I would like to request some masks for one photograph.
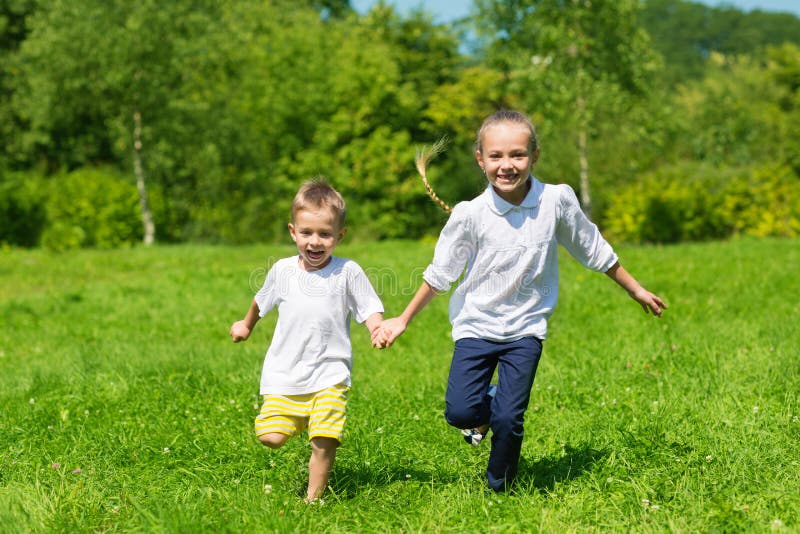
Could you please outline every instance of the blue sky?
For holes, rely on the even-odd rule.
[[[385,0],[392,4],[402,13],[410,9],[422,6],[428,11],[432,13],[436,22],[443,22],[468,15],[471,4],[471,0]],[[732,6],[745,11],[756,9],[777,12],[788,12],[800,16],[800,0],[699,0],[703,3],[713,6]],[[351,5],[358,11],[362,13],[366,12],[372,4],[376,3],[376,0],[351,0]]]

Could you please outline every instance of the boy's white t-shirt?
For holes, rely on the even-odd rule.
[[[350,339],[350,317],[361,323],[374,313],[383,313],[383,305],[362,268],[357,263],[344,258],[332,257],[328,265],[318,271],[306,272],[299,267],[298,256],[278,260],[270,269],[263,285],[255,297],[261,318],[276,306],[278,310],[278,321],[263,365],[260,388],[261,394],[299,394],[312,393],[343,382],[349,386],[352,364],[352,351]]]

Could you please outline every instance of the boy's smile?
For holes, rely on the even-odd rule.
[[[323,207],[318,209],[303,209],[296,212],[293,222],[288,225],[291,237],[296,244],[300,255],[299,262],[301,268],[306,271],[314,271],[324,268],[330,261],[331,255],[335,247],[344,235],[345,230],[337,227],[336,218],[332,210]]]

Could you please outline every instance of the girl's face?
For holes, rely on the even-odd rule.
[[[346,229],[339,229],[335,215],[331,209],[323,207],[319,209],[303,209],[295,212],[294,221],[288,225],[291,237],[296,244],[300,255],[300,267],[306,271],[315,271],[323,268],[329,263],[334,248],[343,237]]]
[[[531,132],[524,126],[514,123],[502,122],[488,128],[484,131],[481,141],[481,149],[476,151],[476,160],[497,194],[507,202],[518,205],[523,201],[528,191],[528,179],[533,165],[538,158],[539,152],[538,148],[531,153]]]

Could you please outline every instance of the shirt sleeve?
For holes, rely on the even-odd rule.
[[[605,272],[617,262],[618,258],[611,246],[603,237],[596,225],[589,220],[583,212],[574,192],[570,186],[564,184],[557,186],[559,190],[559,209],[556,230],[556,238],[559,243],[564,246],[571,255],[583,265],[592,270]]]
[[[277,299],[276,298],[277,293],[276,289],[277,269],[278,271],[277,264],[271,267],[260,290],[256,294],[254,298],[259,308],[259,317],[264,317],[276,304]]]
[[[423,278],[431,287],[441,292],[448,291],[452,283],[458,279],[469,262],[475,258],[476,244],[473,235],[468,203],[459,203],[455,207],[440,234],[436,245],[432,262],[424,271]]]
[[[362,323],[370,316],[375,313],[383,313],[384,309],[382,303],[370,281],[363,269],[355,262],[349,261],[347,267],[348,298],[349,308],[356,322]]]

